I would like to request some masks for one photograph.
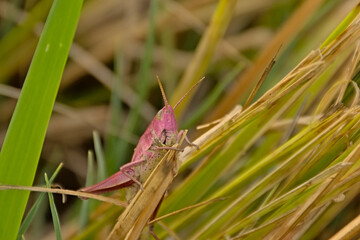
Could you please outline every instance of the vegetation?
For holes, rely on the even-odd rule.
[[[1,134],[4,138],[0,155],[0,184],[49,186],[55,182],[68,189],[75,189],[98,182],[116,171],[129,160],[138,139],[163,103],[155,76],[159,75],[171,104],[175,104],[194,83],[206,76],[195,94],[190,94],[177,109],[176,114],[180,129],[189,128],[188,135],[200,149],[187,147],[179,154],[169,151],[145,184],[145,190],[139,192],[126,208],[105,202],[69,197],[65,204],[59,202],[61,196],[49,194],[50,206],[39,196],[16,190],[0,191],[0,239],[39,239],[47,237],[61,239],[136,239],[140,234],[148,236],[148,219],[167,190],[155,220],[153,230],[159,238],[188,239],[348,239],[359,235],[357,203],[360,191],[360,123],[359,90],[360,28],[359,3],[353,0],[253,1],[222,0],[218,1],[119,1],[107,0],[77,1],[41,1],[3,2],[1,8],[5,9],[0,27],[0,88]],[[124,190],[119,190],[109,197],[124,199]],[[41,179],[44,172],[56,172],[51,179]],[[54,226],[49,230],[41,227],[45,221]],[[174,172],[178,163],[182,163],[176,178]],[[48,16],[39,41],[41,23],[45,21]],[[15,100],[20,95],[14,111]],[[62,161],[62,169],[57,168]]]

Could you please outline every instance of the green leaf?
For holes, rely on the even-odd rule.
[[[83,1],[81,0],[55,0],[51,9],[32,61],[6,135],[0,156],[0,183],[5,184],[25,185],[27,186],[32,185],[45,136],[46,131],[53,107],[64,68],[70,47],[75,31]],[[5,191],[0,193],[0,239],[15,239],[19,228],[29,194],[29,192],[15,191]]]

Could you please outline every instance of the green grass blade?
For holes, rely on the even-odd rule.
[[[89,198],[87,201],[82,201],[80,215],[80,228],[83,229],[87,224],[89,216],[89,211],[91,208],[92,202]],[[96,182],[93,181],[95,180],[94,173],[94,156],[92,151],[88,151],[88,160],[87,177],[85,186],[87,187],[92,185]]]
[[[110,111],[110,116],[108,133],[106,138],[105,147],[105,154],[107,163],[107,167],[108,171],[113,172],[117,170],[117,166],[119,161],[118,159],[124,159],[120,154],[119,147],[120,140],[119,136],[123,132],[121,123],[123,118],[122,112],[121,91],[117,91],[113,90],[111,94]],[[115,71],[114,88],[112,89],[121,89],[121,86],[124,81],[124,73],[123,58],[119,48],[117,49],[115,57],[114,66]]]
[[[100,136],[98,132],[94,130],[93,135],[95,149],[95,153],[97,161],[98,169],[97,181],[101,181],[105,179],[107,175],[106,165],[103,148],[102,148]]]
[[[62,239],[61,232],[60,222],[59,218],[54,201],[53,195],[52,193],[48,193],[49,200],[52,217],[57,240],[61,240]],[[51,186],[48,179],[46,172],[45,175],[45,179],[47,188],[51,188]]]
[[[5,184],[25,185],[28,186],[32,184],[35,174],[45,135],[65,64],[76,27],[82,5],[82,1],[65,0],[56,0],[53,5],[50,12],[30,67],[5,138],[0,156],[0,183]],[[15,239],[19,228],[29,194],[29,192],[11,191],[11,192],[0,192],[0,239]]]
[[[326,46],[343,32],[359,13],[360,11],[360,7],[358,4],[346,17],[338,26],[329,37],[325,40],[321,46],[321,48],[325,47]]]
[[[45,193],[40,193],[38,198],[35,203],[31,208],[20,227],[17,238],[19,240],[21,240],[23,235],[24,235],[27,230],[29,226],[33,220],[38,210],[41,205],[43,199],[45,195]],[[52,183],[58,174],[61,169],[63,165],[62,162],[57,168],[51,177],[49,181],[50,185]]]

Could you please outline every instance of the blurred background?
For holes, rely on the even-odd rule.
[[[156,81],[156,74],[161,80],[168,98],[173,105],[185,91],[196,81],[205,76],[204,80],[193,95],[177,113],[179,126],[190,130],[189,136],[191,140],[202,132],[195,132],[195,126],[221,117],[237,104],[243,104],[267,65],[277,52],[276,63],[255,98],[259,96],[275,84],[312,50],[316,50],[320,45],[358,2],[354,0],[301,1],[293,0],[267,0],[237,1],[236,6],[228,12],[228,19],[223,24],[219,23],[211,33],[215,35],[212,42],[202,42],[203,49],[199,47],[212,22],[216,22],[216,12],[219,2],[213,0],[181,1],[169,0],[159,1],[155,10],[150,8],[150,1],[144,0],[123,1],[119,0],[87,0],[84,4],[79,23],[64,73],[39,164],[35,185],[43,181],[43,171],[52,172],[61,161],[65,165],[55,181],[64,188],[77,189],[84,186],[87,173],[87,151],[94,149],[93,130],[99,133],[107,166],[100,179],[110,175],[130,159],[139,138],[163,103],[160,91]],[[0,0],[0,145],[3,140],[41,31],[52,2],[48,0]],[[69,197],[66,204],[58,204],[60,216],[71,215],[73,198]],[[39,236],[45,236],[52,228],[51,222],[47,229],[35,224],[32,231]],[[47,212],[45,219],[50,220],[52,216]]]

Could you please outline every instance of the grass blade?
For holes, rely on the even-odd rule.
[[[60,222],[59,218],[54,201],[54,199],[52,193],[48,193],[50,206],[53,222],[57,240],[61,240],[62,239],[61,232]],[[51,188],[51,186],[48,179],[46,172],[44,176],[45,176],[46,186],[47,188]]]
[[[97,181],[101,181],[105,179],[107,175],[106,165],[103,148],[102,148],[100,136],[98,132],[96,131],[93,132],[93,137],[95,149],[95,153],[97,161],[98,168]]]
[[[88,221],[89,215],[89,209],[90,211],[93,204],[92,205],[92,200],[88,199],[87,201],[82,201],[80,213],[80,228],[83,229],[86,225]],[[87,187],[92,185],[95,183],[94,170],[94,156],[92,151],[88,151],[88,162],[87,177],[85,186]]]
[[[23,235],[24,235],[27,230],[29,226],[33,220],[38,210],[41,205],[43,199],[45,195],[45,193],[40,193],[38,198],[35,203],[30,210],[24,220],[20,227],[17,238],[17,240],[21,240]],[[50,185],[52,183],[58,174],[61,169],[63,165],[62,162],[57,168],[51,177],[49,181]]]
[[[110,114],[110,118],[109,122],[108,133],[106,137],[105,146],[105,154],[108,168],[107,169],[108,171],[113,172],[117,170],[116,166],[118,162],[122,157],[119,153],[120,148],[119,150],[118,146],[121,140],[119,136],[124,132],[122,129],[121,124],[123,117],[122,113],[123,109],[121,98],[121,91],[115,92],[117,91],[111,91]],[[124,82],[124,74],[123,57],[118,49],[116,52],[114,67],[115,70],[114,89],[121,89],[121,86]]]
[[[53,4],[35,53],[25,81],[24,85],[9,126],[2,148],[0,156],[0,184],[32,185],[46,132],[51,114],[65,64],[76,27],[82,5],[82,1],[65,0],[56,0]],[[15,239],[19,228],[29,194],[29,192],[12,191],[10,192],[0,192],[0,239]]]

